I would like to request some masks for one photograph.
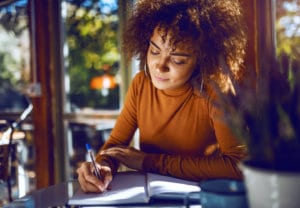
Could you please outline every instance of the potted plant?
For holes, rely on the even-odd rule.
[[[248,158],[240,165],[243,172],[247,189],[247,194],[250,207],[300,207],[300,136],[300,61],[285,55],[280,55],[276,61],[267,69],[261,69],[259,74],[253,79],[249,79],[241,85],[234,84],[235,94],[232,96],[222,96],[226,109],[226,120],[231,126],[233,131],[246,145],[248,152]]]

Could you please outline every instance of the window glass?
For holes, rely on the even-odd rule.
[[[62,16],[64,21],[65,37],[64,50],[66,73],[66,82],[67,103],[69,103],[69,111],[74,112],[81,112],[87,110],[114,110],[119,109],[120,102],[119,87],[120,80],[119,75],[119,67],[120,55],[118,47],[118,7],[117,0],[84,0],[80,1],[72,0],[64,0],[62,4]]]
[[[19,119],[22,112],[28,110],[30,100],[26,95],[30,85],[32,74],[30,63],[30,48],[29,25],[29,0],[16,0],[14,1],[0,1],[0,125],[0,145],[6,146],[11,138],[13,146],[10,153],[12,162],[7,168],[10,168],[10,179],[12,187],[12,198],[15,199],[21,197],[35,189],[36,180],[35,167],[35,156],[33,132],[33,125],[29,117],[26,116],[26,120],[15,125],[11,134],[6,133],[11,132],[8,126]],[[0,180],[0,204],[8,202],[8,193],[3,192],[3,184],[6,184],[6,181]]]
[[[19,112],[28,105],[22,98],[21,94],[24,87],[29,84],[30,78],[30,43],[29,38],[28,15],[28,4],[26,0],[21,0],[8,4],[0,3],[0,79],[0,112]]]
[[[284,53],[289,55],[288,56],[296,60],[300,60],[300,0],[277,0],[276,3],[276,26],[275,26],[277,46],[277,54],[280,54]]]

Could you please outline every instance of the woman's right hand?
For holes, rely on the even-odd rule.
[[[94,173],[94,168],[91,162],[83,162],[79,168],[77,170],[78,176],[78,180],[82,189],[84,192],[88,192],[101,193],[105,191],[109,188],[109,185],[113,177],[112,176],[111,168],[106,164],[104,163],[102,164],[96,163],[96,167],[99,171],[102,179],[98,179]]]

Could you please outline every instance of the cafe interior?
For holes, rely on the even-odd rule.
[[[0,151],[0,205],[21,197],[31,192],[68,180],[76,179],[76,167],[87,158],[85,144],[90,143],[94,151],[98,150],[108,137],[120,112],[130,81],[138,70],[138,60],[130,60],[130,64],[126,65],[125,56],[119,50],[120,36],[135,1],[131,0],[0,0],[0,7]],[[273,58],[281,50],[288,50],[295,43],[300,43],[300,3],[296,0],[240,0],[244,13],[247,30],[248,42],[246,52],[245,64],[259,74],[262,64]],[[132,145],[138,146],[135,139]],[[298,46],[297,51],[299,58],[300,50]],[[6,147],[11,144],[10,148]]]

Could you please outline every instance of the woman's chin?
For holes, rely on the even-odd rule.
[[[171,87],[166,84],[162,83],[158,83],[154,81],[155,82],[152,81],[153,84],[155,88],[159,89],[160,90],[164,90],[171,89],[169,88]]]

